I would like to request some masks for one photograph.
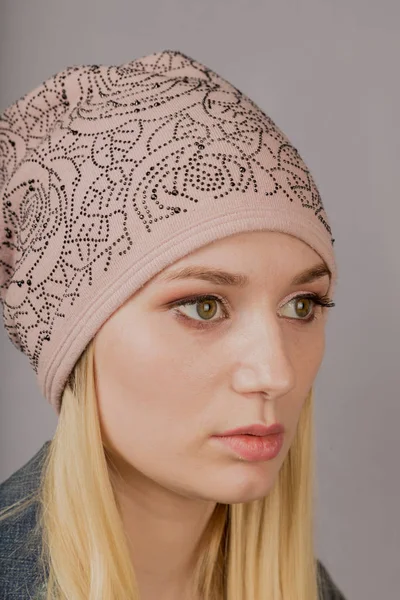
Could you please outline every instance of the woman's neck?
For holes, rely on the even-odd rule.
[[[215,508],[215,503],[181,496],[163,488],[136,472],[122,485],[120,477],[115,489],[130,550],[133,565],[142,600],[157,598],[157,600],[196,600],[189,591],[193,580],[193,573],[198,557],[199,544]]]

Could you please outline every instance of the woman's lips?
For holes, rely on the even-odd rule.
[[[275,424],[269,427],[261,425],[254,425],[243,427],[228,431],[214,437],[230,449],[241,458],[250,462],[265,461],[275,458],[279,453],[282,447],[284,439],[284,428],[279,424]]]

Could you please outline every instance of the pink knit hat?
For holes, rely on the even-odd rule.
[[[210,69],[177,51],[164,51],[117,67],[97,66],[72,67],[61,72],[8,108],[0,119],[0,292],[6,329],[13,343],[29,357],[44,395],[59,413],[61,396],[66,380],[83,350],[109,316],[154,275],[183,256],[215,240],[243,231],[270,230],[288,233],[304,241],[318,253],[332,272],[331,291],[337,278],[331,233],[317,188],[299,154],[273,122],[251,100]]]

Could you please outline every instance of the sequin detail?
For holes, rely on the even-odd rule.
[[[201,205],[218,203],[239,194],[246,203],[247,194],[258,197],[261,206],[278,197],[283,204],[300,206],[323,225],[330,238],[331,232],[317,187],[299,154],[272,120],[241,92],[205,66],[179,52],[166,51],[116,67],[94,66],[69,68],[53,77],[5,111],[0,120],[0,187],[2,194],[0,221],[0,296],[3,304],[5,325],[12,342],[27,354],[36,373],[44,345],[50,341],[54,329],[66,318],[65,306],[73,307],[85,287],[86,295],[95,278],[114,269],[119,259],[133,252],[142,232],[150,236],[162,224],[184,219]]]

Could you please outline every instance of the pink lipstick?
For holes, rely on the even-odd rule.
[[[242,427],[227,431],[214,437],[230,449],[241,458],[250,462],[263,461],[271,460],[277,456],[282,448],[284,437],[284,428],[279,424],[275,424],[268,427],[261,425],[255,424],[248,426]]]

